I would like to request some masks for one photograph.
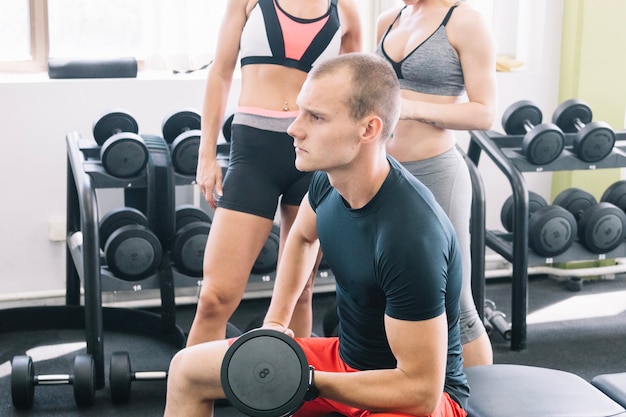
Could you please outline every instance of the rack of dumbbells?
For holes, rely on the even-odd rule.
[[[598,203],[590,193],[578,188],[567,189],[558,195],[550,206],[541,196],[527,189],[524,173],[534,173],[577,170],[590,170],[626,167],[626,131],[615,131],[606,123],[592,120],[592,111],[586,103],[576,98],[560,103],[554,112],[551,123],[542,123],[542,113],[534,103],[524,100],[512,104],[503,114],[502,123],[505,134],[494,131],[472,131],[467,155],[477,166],[483,151],[506,176],[512,188],[512,194],[504,203],[501,213],[501,220],[506,231],[485,230],[485,245],[510,262],[512,267],[511,322],[507,322],[491,302],[485,305],[485,316],[511,343],[511,350],[526,349],[526,325],[528,286],[528,269],[534,267],[552,269],[553,265],[576,261],[595,261],[626,257],[626,217],[625,212],[626,182],[620,181],[608,188]],[[584,270],[601,276],[607,267],[601,266]]]

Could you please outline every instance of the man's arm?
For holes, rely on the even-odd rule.
[[[303,199],[286,241],[277,270],[276,279],[269,308],[264,321],[264,327],[270,327],[280,331],[285,331],[290,321],[296,302],[303,290],[313,268],[318,254],[319,244],[316,228],[316,215],[309,203],[307,194]],[[292,331],[286,332],[292,336]]]
[[[397,360],[396,369],[366,371],[351,373],[331,373],[315,371],[315,384],[323,397],[356,407],[374,412],[396,411],[418,416],[426,416],[432,414],[437,406],[442,395],[446,370],[447,348],[447,322],[445,313],[432,319],[421,321],[406,321],[385,317],[385,326],[390,346]]]

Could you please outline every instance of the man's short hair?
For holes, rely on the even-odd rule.
[[[390,136],[399,118],[400,110],[400,89],[398,80],[394,70],[387,61],[373,54],[355,52],[337,56],[322,62],[314,67],[309,74],[310,79],[320,78],[325,75],[332,74],[345,69],[351,78],[345,81],[351,83],[350,93],[348,99],[349,116],[358,121],[372,112],[383,120],[383,126],[381,135],[384,139]]]

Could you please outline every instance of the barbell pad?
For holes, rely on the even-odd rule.
[[[116,109],[107,112],[102,115],[93,123],[92,132],[95,140],[98,145],[102,146],[104,142],[116,133],[125,132],[137,134],[139,130],[138,125],[134,117],[124,110],[120,109]]]
[[[278,226],[274,224],[266,241],[252,267],[252,273],[257,274],[265,274],[276,270],[278,259],[278,254],[280,242],[280,230]]]
[[[234,114],[229,115],[224,121],[222,125],[222,133],[226,142],[230,143],[231,140],[232,124],[234,118]]]
[[[199,207],[195,206],[191,204],[183,204],[176,207],[175,211],[175,215],[176,227],[177,230],[190,223],[196,221],[206,222],[210,224],[213,221],[206,211]]]
[[[15,408],[20,410],[32,408],[34,397],[35,375],[35,371],[31,356],[25,355],[18,355],[13,357],[11,364],[11,392],[12,402]]]
[[[71,377],[71,382],[73,386],[74,396],[76,404],[80,407],[88,407],[93,405],[95,397],[95,387],[96,383],[95,378],[95,362],[93,356],[89,354],[80,354],[75,356],[73,374]]]
[[[514,103],[507,108],[503,114],[502,119],[502,125],[505,132],[510,135],[517,135],[526,134],[527,132],[525,125],[526,122],[536,125],[540,124],[542,121],[542,112],[534,103],[528,100],[521,100]]]
[[[129,402],[131,392],[132,374],[130,356],[127,351],[118,351],[112,353],[110,358],[109,379],[110,390],[112,402],[115,404],[121,404]]]
[[[555,124],[565,133],[574,133],[578,131],[576,123],[577,119],[584,124],[591,123],[593,115],[590,107],[583,101],[579,99],[570,99],[561,103],[555,110],[553,114],[552,121]]]
[[[305,400],[309,386],[311,370],[303,350],[294,339],[278,331],[267,329],[256,329],[245,333],[233,342],[226,352],[222,362],[220,376],[223,390],[231,404],[241,412],[254,417],[286,417],[298,410]]]
[[[579,239],[587,249],[594,253],[600,254],[609,252],[619,246],[624,240],[626,236],[626,215],[619,207],[607,202],[601,202],[585,210],[578,221]]]
[[[598,162],[605,158],[612,152],[616,140],[615,133],[611,127],[605,122],[594,122],[587,124],[578,131],[573,142],[573,150],[577,157],[583,161],[588,162]]]
[[[577,223],[580,219],[581,214],[589,208],[597,204],[597,201],[591,193],[576,187],[572,187],[562,191],[557,195],[553,201],[553,205],[561,206],[573,214],[577,221]],[[579,231],[580,233],[580,226]]]
[[[536,125],[530,132],[526,133],[522,141],[522,150],[528,161],[535,165],[545,165],[557,159],[563,150],[565,143],[564,133],[555,125],[550,123]]]
[[[119,207],[108,212],[99,220],[99,234],[100,246],[103,250],[108,239],[113,232],[123,226],[128,225],[137,225],[148,226],[148,220],[144,213],[137,209],[130,207]]]
[[[203,266],[204,254],[210,228],[210,223],[201,221],[195,221],[185,225],[176,232],[174,238],[171,248],[171,257],[174,264],[180,272],[186,275],[194,277],[201,277],[203,274]]]
[[[512,194],[505,201],[501,210],[500,216],[502,224],[506,231],[511,232],[513,231],[513,211],[514,198]],[[529,217],[536,211],[540,208],[547,206],[547,201],[540,195],[529,190],[528,195],[529,199],[528,206]]]
[[[602,195],[600,200],[614,204],[621,209],[626,212],[626,180],[621,180],[612,184],[606,189]]]
[[[108,173],[119,178],[128,178],[139,174],[146,165],[149,156],[148,149],[140,136],[134,133],[124,132],[113,134],[102,146],[100,152],[100,159],[103,166]]]
[[[197,167],[199,148],[201,137],[201,131],[196,129],[184,132],[177,136],[171,145],[172,161],[174,167],[177,172],[184,175],[195,175]]]
[[[127,225],[119,228],[112,233],[105,245],[104,253],[107,266],[116,277],[128,281],[138,281],[147,278],[155,272],[161,261],[162,255],[162,247],[160,241],[152,231],[144,226],[136,225]]]
[[[163,138],[168,144],[172,144],[175,139],[182,133],[191,130],[201,130],[201,117],[199,113],[192,109],[183,109],[174,112],[164,118],[162,125]]]
[[[529,245],[538,255],[546,257],[553,257],[561,254],[571,247],[577,235],[577,225],[576,220],[570,212],[559,206],[549,206],[541,207],[530,216],[528,229]]]

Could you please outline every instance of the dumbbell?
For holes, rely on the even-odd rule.
[[[278,255],[280,240],[280,228],[275,224],[273,224],[269,235],[252,268],[252,273],[257,274],[266,274],[275,270],[276,270],[278,259]]]
[[[615,133],[611,127],[606,123],[600,121],[592,122],[592,112],[589,106],[581,100],[575,99],[570,99],[562,103],[558,106],[553,114],[553,122],[562,129],[563,132],[570,133],[576,133],[573,143],[573,149],[578,158],[586,162],[596,162],[601,160],[608,156],[612,151],[616,140]]]
[[[149,156],[148,150],[143,140],[138,134],[138,123],[127,111],[116,109],[103,114],[94,122],[92,130],[95,141],[100,147],[100,159],[103,166],[108,173],[118,178],[128,178],[137,175],[146,166]]]
[[[543,118],[542,113],[538,107],[532,102],[527,100],[522,100],[514,103],[505,110],[502,119],[502,124],[506,133],[510,135],[524,135],[522,142],[522,151],[528,161],[533,164],[538,165],[545,165],[555,160],[561,153],[564,147],[564,135],[561,129],[556,125],[552,123],[541,123]]]
[[[222,125],[222,133],[226,142],[230,143],[231,139],[231,135],[232,123],[234,118],[234,114],[230,114],[224,121]]]
[[[129,403],[131,392],[131,386],[133,382],[148,381],[158,381],[167,379],[168,372],[163,370],[143,371],[132,371],[130,355],[127,351],[116,351],[111,354],[109,370],[109,384],[112,403],[118,404]],[[232,338],[240,336],[243,333],[235,326],[228,321],[226,332],[226,338]]]
[[[28,409],[32,407],[34,398],[34,392],[35,386],[42,385],[73,385],[74,397],[77,406],[86,407],[93,405],[95,397],[95,363],[92,355],[86,354],[75,356],[74,363],[73,374],[60,374],[38,375],[35,372],[35,368],[31,357],[27,355],[22,355],[14,356],[12,360],[11,381],[11,394],[14,407],[18,409]]]
[[[316,398],[318,393],[314,383],[314,369],[309,365],[303,350],[294,339],[278,331],[266,329],[255,329],[245,333],[233,342],[226,352],[221,367],[220,376],[223,390],[231,404],[241,412],[254,417],[286,417],[291,415],[301,407],[303,403]]]
[[[170,145],[172,161],[175,171],[184,175],[194,175],[196,172],[201,134],[201,117],[199,113],[191,109],[183,109],[172,113],[164,118],[162,125],[163,138]]]
[[[578,188],[569,188],[556,195],[553,204],[563,207],[575,216],[578,224],[578,239],[589,251],[600,254],[608,252],[616,248],[624,239],[626,235],[626,214],[619,208],[610,202],[597,202],[594,196],[588,192]]]
[[[574,241],[577,234],[577,225],[576,220],[572,214],[562,207],[554,205],[548,205],[545,199],[536,193],[529,191],[529,214],[528,229],[529,247],[540,256],[549,257],[557,256],[563,253],[570,248]],[[511,195],[505,202],[501,211],[501,220],[506,230],[512,233],[513,229],[513,196]]]
[[[626,212],[626,180],[621,180],[616,182],[611,185],[606,189],[601,197],[601,201],[611,203],[615,205],[621,209]]]
[[[192,205],[182,205],[177,207],[175,216],[176,226],[176,230],[171,247],[171,258],[173,263],[181,273],[194,277],[201,277],[203,274],[203,262],[206,243],[210,229],[211,219],[209,215],[203,210]]]
[[[161,263],[162,255],[162,247],[158,238],[148,227],[148,221],[145,215],[139,210],[128,207],[123,207],[112,210],[103,216],[99,224],[99,231],[100,245],[103,250],[107,266],[116,277],[128,281],[138,281],[144,279],[153,274]]]

